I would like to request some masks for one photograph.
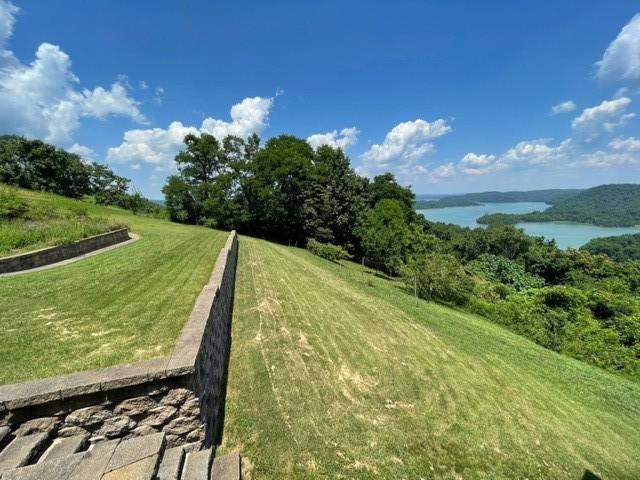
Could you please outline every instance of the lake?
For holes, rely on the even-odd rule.
[[[528,234],[534,236],[542,236],[548,239],[555,239],[558,246],[563,249],[570,248],[578,248],[594,238],[635,233],[640,233],[640,227],[605,227],[583,224],[548,222],[542,223],[521,223],[516,225]],[[429,220],[437,222],[451,223],[466,227],[474,228],[481,227],[475,220],[483,215],[494,213],[526,213],[534,211],[542,211],[550,205],[539,202],[515,202],[513,203],[486,203],[478,206],[460,207],[450,207],[434,209],[416,210]]]

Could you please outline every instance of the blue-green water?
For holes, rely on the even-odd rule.
[[[613,228],[582,224],[546,222],[544,223],[521,223],[516,226],[521,228],[528,234],[534,236],[542,236],[548,239],[555,239],[557,244],[561,248],[578,248],[594,238],[635,233],[640,233],[640,228],[634,227]],[[463,207],[450,207],[434,209],[417,210],[429,220],[438,222],[451,223],[466,227],[475,228],[480,226],[475,220],[483,215],[493,213],[526,213],[538,210],[539,211],[546,209],[549,205],[539,202],[517,202],[512,203],[488,203],[477,206]]]

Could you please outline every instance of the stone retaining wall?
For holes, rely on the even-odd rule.
[[[17,384],[0,386],[0,427],[9,426],[13,438],[39,432],[46,432],[50,441],[56,438],[83,435],[91,442],[114,438],[128,438],[164,431],[168,448],[194,442],[202,442],[207,447],[219,443],[223,421],[227,372],[231,341],[231,325],[237,256],[237,237],[235,232],[231,232],[224,248],[219,255],[209,282],[201,292],[171,356],[103,369],[77,373]]]
[[[130,238],[127,229],[124,228],[80,240],[71,244],[52,247],[34,251],[9,257],[0,258],[0,274],[9,273],[40,267],[72,258],[106,247],[129,240]]]

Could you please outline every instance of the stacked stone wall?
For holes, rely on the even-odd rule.
[[[231,341],[231,327],[238,245],[235,232],[231,232],[224,248],[218,257],[209,282],[201,292],[171,356],[131,364],[55,377],[29,382],[0,386],[0,428],[8,427],[12,438],[46,431],[50,442],[56,438],[82,435],[92,442],[117,438],[125,439],[163,431],[168,448],[200,441],[206,447],[220,443],[224,413],[227,373]]]
[[[129,234],[126,228],[90,237],[67,245],[61,245],[9,257],[0,258],[0,274],[16,272],[41,267],[76,257],[113,245],[130,240]]]

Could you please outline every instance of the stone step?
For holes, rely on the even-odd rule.
[[[184,467],[182,474],[181,480],[207,480],[209,476],[211,464],[211,457],[212,451],[210,449],[187,453],[185,460]]]
[[[49,433],[37,433],[15,438],[8,444],[0,454],[0,471],[14,469],[28,464],[41,450],[49,436]]]
[[[85,446],[88,436],[86,435],[77,435],[72,437],[57,438],[40,458],[38,463],[68,456],[80,451]]]
[[[82,461],[85,455],[85,451],[72,455],[49,460],[35,464],[0,473],[0,480],[68,480],[70,475],[78,466]]]
[[[241,460],[238,452],[231,452],[233,453],[223,456],[214,458],[211,474],[211,480],[241,480]]]
[[[111,471],[103,475],[101,480],[152,480],[156,473],[158,468],[159,455],[153,455],[152,456],[144,458],[133,463],[128,464],[120,468]]]
[[[185,454],[184,447],[180,446],[175,448],[166,449],[157,473],[157,480],[180,480]]]
[[[120,441],[116,439],[115,440],[101,441],[93,444],[85,454],[84,458],[70,476],[68,480],[100,480]]]
[[[113,470],[117,470],[129,465],[140,461],[152,456],[156,456],[156,459],[162,455],[164,448],[164,433],[159,433],[137,437],[121,441],[113,454],[105,471],[107,473]]]

